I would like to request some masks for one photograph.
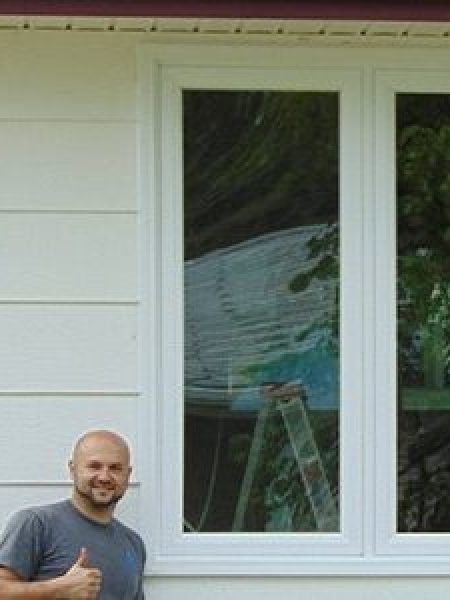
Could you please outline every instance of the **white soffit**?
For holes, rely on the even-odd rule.
[[[239,43],[255,41],[261,41],[284,44],[301,44],[308,43],[328,45],[422,45],[447,46],[450,42],[450,22],[414,22],[360,21],[260,19],[162,18],[124,18],[17,16],[0,16],[0,31],[12,30],[63,31],[70,33],[80,31],[134,33],[156,38],[164,38],[182,35],[189,38],[202,39],[217,38]]]

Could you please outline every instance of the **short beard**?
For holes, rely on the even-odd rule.
[[[90,494],[81,490],[77,484],[74,485],[76,491],[78,495],[89,501],[91,504],[97,508],[108,508],[116,506],[123,496],[123,494],[114,496],[107,502],[99,502]]]

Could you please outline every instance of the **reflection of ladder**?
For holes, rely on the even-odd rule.
[[[234,531],[242,531],[249,498],[264,441],[264,436],[269,415],[274,409],[280,412],[292,449],[314,516],[318,531],[338,531],[339,527],[338,512],[315,440],[304,405],[305,394],[303,388],[297,385],[287,384],[282,386],[269,386],[265,387],[264,403],[258,415],[246,468],[236,508],[232,529]]]

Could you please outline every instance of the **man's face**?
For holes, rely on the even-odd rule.
[[[124,494],[128,486],[131,469],[129,462],[129,454],[127,448],[113,438],[106,436],[99,436],[86,439],[78,449],[69,465],[71,476],[74,483],[75,493],[85,502],[93,508],[106,508],[115,505]]]

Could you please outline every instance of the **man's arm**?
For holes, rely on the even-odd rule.
[[[14,572],[4,567],[0,567],[0,600],[60,600],[64,597],[58,589],[58,585],[55,586],[55,580],[42,581],[36,582],[25,582],[18,577]]]
[[[50,580],[29,582],[23,580],[13,571],[5,567],[0,567],[0,600],[96,600],[101,584],[101,574],[99,570],[87,567],[87,555],[86,550],[82,548],[78,559],[68,572],[61,576]]]

